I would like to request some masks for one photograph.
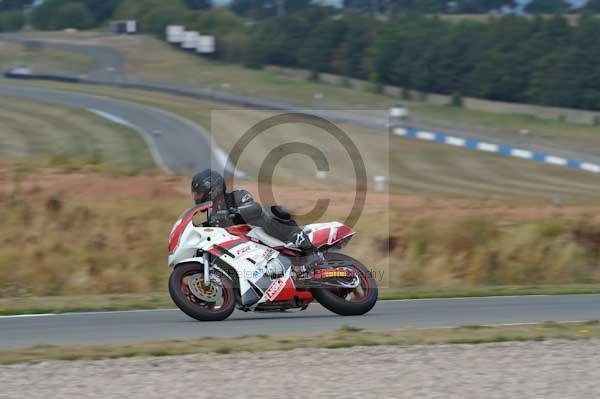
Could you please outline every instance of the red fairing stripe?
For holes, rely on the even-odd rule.
[[[221,256],[222,252],[217,248],[212,248],[207,251],[214,256]]]
[[[313,232],[312,235],[312,244],[317,248],[324,245],[328,243],[329,236],[330,232],[330,228],[326,228],[324,229],[318,230]]]
[[[243,235],[252,229],[251,226],[247,225],[236,225],[232,226],[226,227],[226,229],[230,234],[239,236]]]
[[[277,295],[276,297],[270,300],[271,302],[280,301],[288,301],[294,299],[294,297],[298,297],[301,300],[308,300],[312,299],[312,294],[308,291],[297,291],[293,282],[291,278],[286,281],[285,285]]]
[[[226,249],[230,249],[237,245],[249,241],[245,238],[239,238],[232,240],[228,241],[218,244],[221,247]]]
[[[314,231],[312,234],[312,242],[314,246],[318,248],[324,245],[331,245],[336,243],[354,234],[354,231],[348,226],[343,225],[336,228],[335,236],[330,243],[329,241],[331,230],[329,227]]]
[[[212,205],[211,203],[207,203],[207,204],[187,210],[175,224],[170,234],[169,238],[169,242],[168,249],[170,254],[176,250],[179,245],[180,238],[184,231],[187,226],[198,213],[208,210]]]
[[[335,239],[335,242],[339,241],[345,238],[354,234],[354,231],[350,227],[343,225],[345,226],[342,226],[338,227]]]

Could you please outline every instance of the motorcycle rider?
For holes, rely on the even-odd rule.
[[[212,211],[209,220],[209,225],[224,227],[239,224],[256,224],[262,212],[260,205],[254,201],[251,194],[245,190],[235,190],[229,193],[226,192],[226,184],[224,178],[218,173],[210,169],[207,169],[193,176],[191,184],[191,190],[193,199],[196,205],[200,204],[207,201],[212,201]],[[243,210],[245,218],[240,214]]]
[[[208,201],[212,201],[212,209],[208,225],[223,227],[240,224],[246,224],[262,227],[266,233],[301,250],[304,256],[308,257],[306,264],[312,264],[323,258],[312,244],[311,241],[304,231],[300,228],[286,209],[280,206],[273,206],[263,209],[261,205],[255,201],[250,193],[245,190],[234,190],[228,194],[226,190],[226,184],[224,178],[218,173],[209,168],[193,176],[191,184],[192,197],[196,205]]]

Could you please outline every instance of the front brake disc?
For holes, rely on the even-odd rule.
[[[216,276],[211,276],[210,283],[206,285],[202,274],[195,274],[190,276],[188,282],[188,286],[193,295],[200,300],[206,302],[217,302],[221,298],[223,293],[220,279]]]

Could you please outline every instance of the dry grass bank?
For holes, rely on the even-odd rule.
[[[551,121],[531,116],[511,115],[502,103],[484,107],[480,104],[472,109],[450,107],[431,101],[417,101],[416,94],[411,101],[395,97],[382,95],[365,90],[354,90],[339,84],[320,83],[300,78],[292,74],[268,70],[257,70],[245,68],[239,65],[212,61],[175,48],[156,38],[145,35],[122,36],[101,32],[45,32],[30,34],[33,38],[91,45],[108,46],[120,52],[125,58],[125,73],[131,78],[185,86],[218,89],[252,96],[298,103],[311,107],[325,107],[376,110],[382,111],[384,116],[387,109],[400,101],[409,107],[414,120],[443,128],[474,130],[522,138],[518,131],[529,130],[531,140],[539,139],[560,148],[590,149],[586,145],[598,145],[597,127],[565,122],[554,113],[549,111],[553,116]],[[458,16],[443,16],[450,19],[487,19],[488,16]],[[573,146],[572,137],[577,137],[582,146]],[[523,106],[520,112],[529,115],[532,111],[524,112],[529,106]]]
[[[69,169],[26,168],[4,163],[0,168],[0,297],[108,293],[139,293],[163,291],[170,270],[166,265],[166,242],[171,226],[183,209],[189,206],[188,178],[153,174],[130,176],[125,174]],[[358,233],[348,251],[385,275],[381,285],[395,287],[462,287],[488,285],[579,284],[600,283],[600,206],[553,206],[532,202],[501,201],[376,194],[370,193],[367,198],[367,207],[356,227]],[[325,220],[342,219],[350,207],[347,191],[327,192],[325,188],[315,187],[308,191],[302,187],[278,186],[275,191],[278,201],[300,212],[311,208],[315,199],[327,194],[335,206],[326,213]],[[252,183],[243,186],[256,192]]]

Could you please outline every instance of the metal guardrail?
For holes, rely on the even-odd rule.
[[[82,79],[75,77],[63,75],[43,74],[35,74],[19,73],[8,71],[4,73],[4,77],[13,79],[28,80],[43,80],[63,82],[70,83],[80,83]]]

